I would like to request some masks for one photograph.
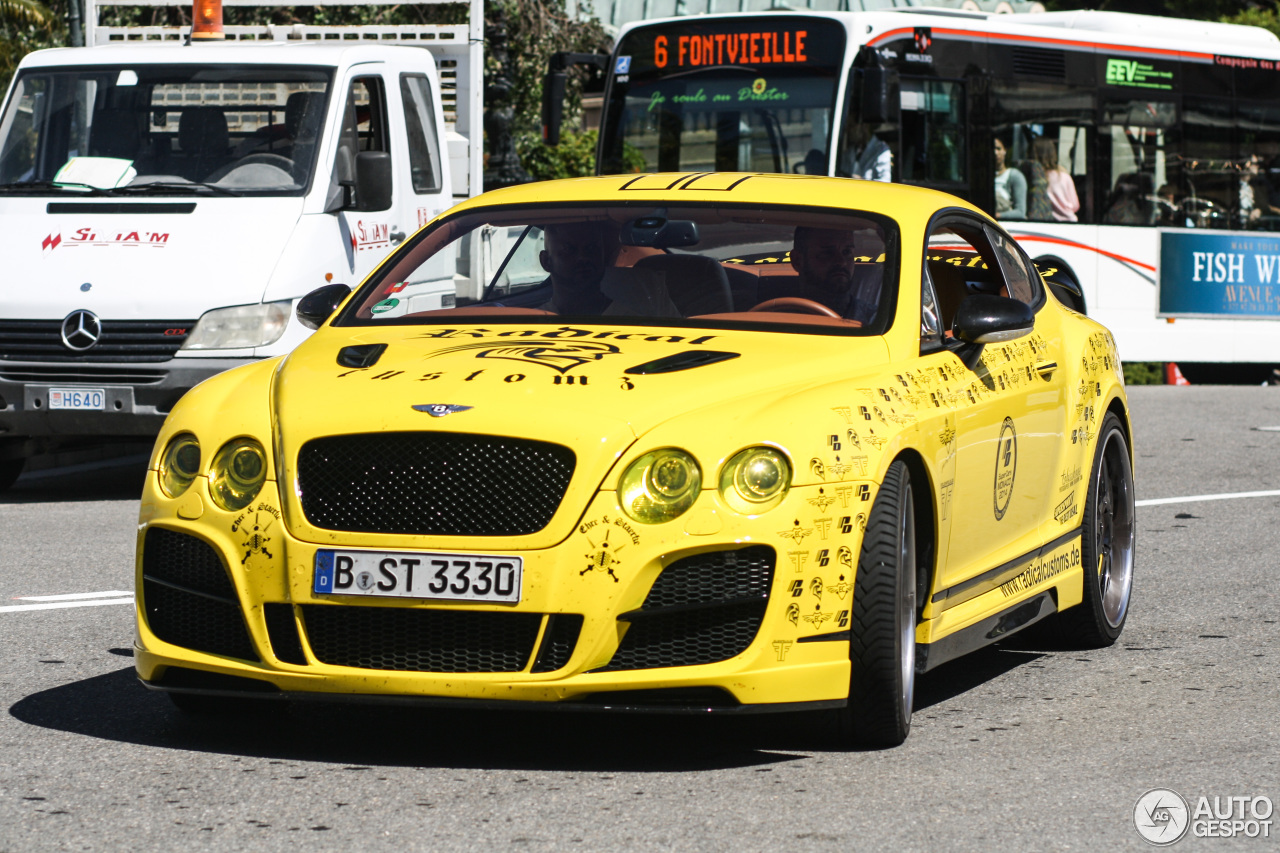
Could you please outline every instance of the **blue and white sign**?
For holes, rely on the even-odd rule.
[[[1160,235],[1158,317],[1244,317],[1280,319],[1280,234],[1253,233],[1162,229]]]
[[[627,55],[622,55],[617,57],[615,64],[615,75],[628,75],[631,62],[631,56]]]

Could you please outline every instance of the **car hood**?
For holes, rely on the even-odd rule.
[[[490,329],[438,329],[434,327],[327,328],[308,339],[283,361],[274,384],[275,415],[285,483],[292,480],[300,447],[313,438],[331,435],[434,431],[520,437],[567,446],[576,454],[574,474],[561,506],[584,507],[619,458],[635,441],[660,428],[662,439],[682,441],[681,419],[706,420],[736,421],[775,408],[776,401],[851,375],[851,366],[874,368],[888,360],[883,339],[751,331],[593,326],[495,326]],[[550,545],[567,535],[578,519],[573,513],[560,512],[544,532],[518,541],[521,548]],[[323,542],[329,534],[292,524],[301,537]],[[296,489],[286,489],[290,503],[296,500]]]
[[[0,213],[0,233],[5,234],[7,275],[0,298],[6,317],[26,319],[61,319],[75,309],[89,309],[104,319],[196,319],[211,308],[260,302],[280,254],[301,214],[301,198],[210,198],[206,196],[120,201],[59,197],[5,198]]]

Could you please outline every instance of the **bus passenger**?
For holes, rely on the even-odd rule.
[[[1026,219],[1027,182],[1020,170],[1011,168],[1006,163],[1007,148],[1000,139],[996,138],[994,145],[996,174],[995,179],[996,214],[998,219],[1021,220]]]
[[[870,124],[864,122],[855,122],[850,127],[848,140],[849,146],[845,151],[841,160],[841,173],[846,176],[885,182],[892,181],[892,152],[889,146],[872,132]]]
[[[1261,221],[1263,217],[1270,217],[1280,214],[1280,209],[1270,203],[1269,188],[1265,179],[1261,174],[1261,158],[1256,154],[1251,156],[1244,162],[1238,188],[1238,203],[1237,217],[1242,227],[1254,229],[1271,227],[1269,223],[1265,224]]]
[[[1073,178],[1059,163],[1057,146],[1051,139],[1041,138],[1034,143],[1033,150],[1036,159],[1044,169],[1048,183],[1047,196],[1053,220],[1076,222],[1080,204]]]
[[[857,320],[865,325],[870,323],[877,313],[883,272],[882,263],[857,263],[858,256],[865,254],[861,249],[857,232],[838,229],[825,229],[800,226],[796,228],[790,264],[800,274],[794,296],[819,302],[847,319]]]

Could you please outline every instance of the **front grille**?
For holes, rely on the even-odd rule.
[[[264,616],[272,651],[278,660],[297,665],[306,665],[307,661],[300,642],[292,605],[287,603],[265,603],[264,608]]]
[[[507,536],[531,534],[547,526],[556,511],[573,474],[575,456],[571,450],[559,445],[518,438],[437,432],[392,432],[325,437],[308,441],[299,452],[298,477],[303,510],[310,524],[329,530],[420,535]]]
[[[86,383],[144,385],[161,383],[166,377],[168,372],[161,370],[133,369],[113,367],[95,367],[88,365],[24,365],[19,367],[9,366],[0,366],[0,379],[18,382],[51,383],[63,382]]]
[[[726,660],[745,651],[756,636],[766,610],[777,556],[770,546],[751,546],[737,550],[707,553],[676,561],[663,570],[640,609],[619,618],[631,623],[617,651],[602,671],[613,671],[706,664]]]
[[[195,324],[195,320],[124,321],[102,320],[101,336],[96,344],[86,351],[78,352],[68,349],[61,340],[61,320],[7,320],[0,320],[0,359],[52,361],[78,363],[111,361],[122,362],[158,362],[170,359],[182,345]]]
[[[543,616],[535,613],[427,610],[368,606],[302,605],[306,635],[316,658],[326,664],[379,670],[452,673],[519,672],[530,662]]]
[[[536,673],[553,672],[562,668],[567,664],[577,643],[583,622],[583,616],[575,614],[559,614],[550,616],[538,657],[531,671]]]
[[[203,652],[249,660],[258,660],[247,630],[237,596],[221,559],[212,547],[200,539],[178,532],[153,527],[147,530],[143,548],[143,600],[147,623],[154,634],[165,642]]]

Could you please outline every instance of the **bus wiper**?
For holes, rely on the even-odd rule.
[[[218,194],[233,197],[240,197],[244,194],[213,184],[196,181],[153,181],[155,182],[137,183],[117,188],[114,192],[131,194],[135,193],[142,194],[153,191],[162,191],[167,193],[175,191],[184,191],[192,193],[198,193],[202,190],[208,190]]]

